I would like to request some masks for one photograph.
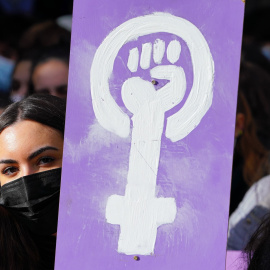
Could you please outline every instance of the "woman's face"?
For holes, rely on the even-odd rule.
[[[32,65],[31,61],[25,60],[18,62],[15,68],[13,75],[11,91],[11,100],[15,102],[24,98],[27,96],[29,89],[29,83],[31,75],[31,65]]]
[[[23,120],[12,125],[3,130],[0,135],[0,182],[1,186],[20,177],[32,174],[57,168],[62,167],[63,140],[63,136],[60,131],[34,121],[27,120]]]
[[[34,70],[32,75],[32,79],[34,87],[34,91],[37,93],[41,93],[53,95],[62,98],[66,98],[67,94],[68,72],[68,64],[58,59],[51,59],[47,61],[38,65]]]

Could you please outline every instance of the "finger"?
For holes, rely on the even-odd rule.
[[[179,41],[175,40],[174,40],[170,42],[167,48],[167,58],[169,62],[173,64],[176,63],[179,59],[181,51],[181,45]]]
[[[146,43],[142,45],[142,52],[141,54],[140,65],[142,69],[148,69],[150,66],[151,59],[152,47],[152,43]]]
[[[137,47],[132,49],[129,52],[129,56],[127,66],[131,72],[136,72],[138,67],[139,57],[139,52]]]
[[[157,39],[156,38],[153,48],[153,59],[156,64],[161,64],[165,51],[165,42],[163,40]]]

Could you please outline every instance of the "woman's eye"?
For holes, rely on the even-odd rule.
[[[54,161],[55,159],[51,157],[43,157],[39,159],[38,164],[39,165],[45,165]]]
[[[2,169],[2,174],[9,175],[11,175],[15,173],[19,170],[17,167],[9,167],[5,168],[3,171]]]

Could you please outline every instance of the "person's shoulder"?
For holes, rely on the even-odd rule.
[[[246,194],[243,200],[243,202],[248,202],[252,200],[254,202],[256,202],[256,204],[259,204],[263,202],[264,200],[269,198],[269,209],[270,207],[270,198],[269,194],[270,190],[270,175],[267,175],[252,185]],[[253,197],[255,196],[256,198]]]
[[[256,186],[261,187],[266,187],[266,186],[270,187],[270,175],[268,175],[262,178],[254,184],[255,188]]]
[[[261,206],[267,209],[270,209],[270,195],[269,197],[270,190],[270,175],[269,175],[262,178],[257,182],[252,185],[245,195],[243,199],[237,208],[232,214],[230,217],[229,222],[229,230],[237,224],[240,220],[244,218],[257,206]]]

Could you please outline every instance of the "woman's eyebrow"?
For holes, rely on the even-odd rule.
[[[32,153],[27,159],[30,160],[34,158],[39,155],[45,151],[49,150],[53,150],[58,151],[59,149],[55,147],[50,146],[47,146],[43,147]]]
[[[5,164],[18,163],[18,161],[10,159],[2,159],[4,160],[0,160],[0,164]]]

